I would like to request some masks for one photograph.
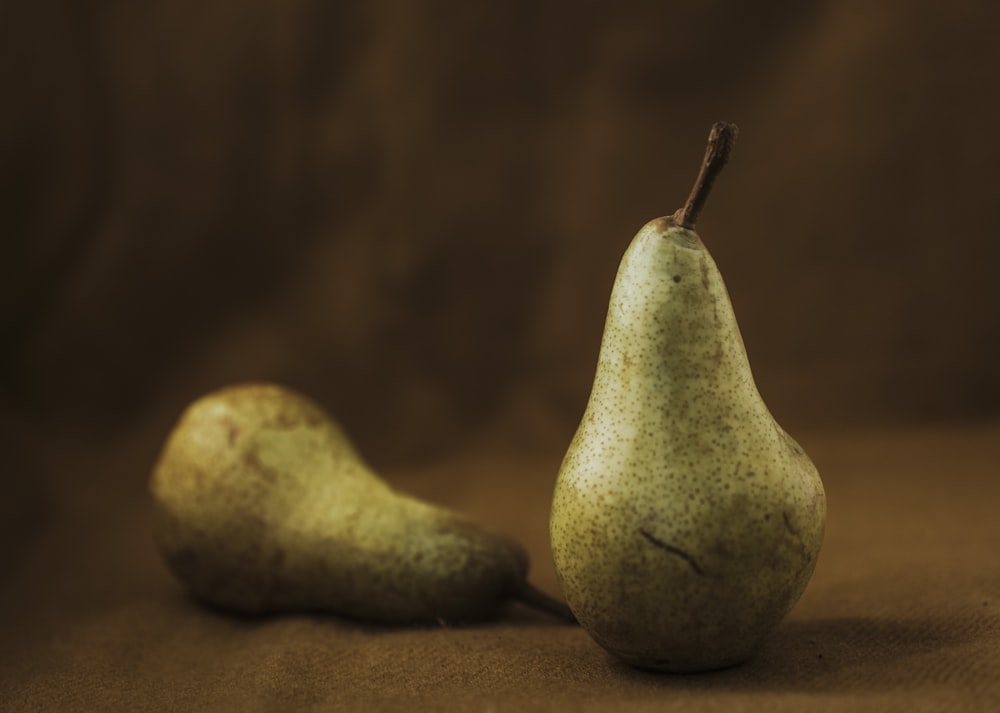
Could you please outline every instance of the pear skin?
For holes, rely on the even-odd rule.
[[[727,291],[718,268],[693,227],[693,217],[682,212],[647,223],[632,240],[620,264],[612,292],[592,390],[583,418],[564,458],[557,478],[550,521],[551,547],[562,591],[576,618],[598,644],[627,663],[645,669],[686,672],[724,668],[747,660],[799,599],[814,570],[823,536],[826,506],[821,477],[805,452],[775,421],[758,392]],[[698,208],[720,165],[716,164],[696,182]],[[705,163],[720,160],[711,140]]]
[[[527,556],[519,544],[484,530],[453,512],[395,491],[365,463],[336,422],[313,401],[285,387],[263,383],[232,386],[202,397],[187,408],[169,436],[151,475],[150,487],[155,505],[155,540],[170,569],[199,599],[225,610],[253,614],[293,611],[323,611],[386,623],[456,622],[480,620],[497,616],[506,602],[517,597],[538,603],[539,593],[526,584]]]

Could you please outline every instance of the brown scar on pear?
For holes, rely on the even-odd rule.
[[[705,572],[699,565],[693,556],[680,548],[669,544],[659,539],[643,528],[639,528],[639,534],[656,547],[677,556],[685,561],[697,575],[705,576]]]

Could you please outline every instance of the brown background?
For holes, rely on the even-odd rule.
[[[921,653],[864,700],[874,706],[907,688],[909,671],[940,684],[939,694],[999,696],[991,657],[958,687],[943,649],[962,659],[1000,649],[994,518],[1000,389],[1000,315],[994,288],[998,246],[1000,9],[985,0],[611,3],[208,2],[86,3],[41,1],[0,5],[0,267],[2,480],[1,667],[7,700],[53,704],[144,701],[217,706],[210,682],[256,680],[243,695],[254,702],[270,680],[277,701],[294,690],[326,691],[312,702],[323,708],[426,704],[465,686],[469,708],[540,705],[561,690],[585,691],[575,703],[656,700],[671,684],[617,670],[581,636],[523,614],[495,627],[459,632],[349,632],[368,658],[344,668],[346,654],[313,628],[345,625],[300,619],[259,626],[219,619],[189,605],[160,565],[148,539],[146,476],[162,439],[184,404],[210,388],[245,379],[281,380],[314,396],[338,416],[368,458],[398,486],[465,510],[527,542],[542,586],[555,588],[545,537],[547,503],[558,462],[586,401],[616,261],[644,221],[673,211],[686,195],[713,120],[739,123],[740,143],[698,226],[728,282],[761,391],[779,420],[815,454],[831,494],[831,532],[813,585],[770,653],[740,675],[680,684],[676,692],[727,709],[777,692],[827,704],[886,667],[887,650]],[[425,651],[448,661],[406,688],[394,687],[390,651]],[[774,673],[807,659],[824,643],[859,663],[834,674]],[[176,665],[199,646],[219,662],[213,674]],[[312,660],[358,673],[330,683]],[[976,608],[943,613],[936,597]],[[302,671],[275,651],[301,652]],[[560,688],[573,671],[590,683]],[[156,642],[156,662],[135,659]],[[909,619],[885,619],[894,602]],[[898,492],[924,487],[902,506]],[[944,509],[928,526],[926,507]]]

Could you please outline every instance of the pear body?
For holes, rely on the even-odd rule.
[[[727,667],[747,659],[801,596],[814,569],[823,535],[826,505],[820,475],[800,446],[777,424],[758,393],[725,285],[715,264],[696,233],[661,217],[641,228],[624,255],[614,284],[591,397],[558,474],[550,522],[551,547],[563,595],[579,622],[602,647],[633,666],[664,671],[698,671]]]
[[[395,491],[364,462],[335,421],[314,402],[291,390],[273,384],[246,384],[227,388],[200,398],[185,410],[166,442],[151,476],[150,487],[155,505],[155,539],[170,569],[197,597],[220,608],[246,613],[315,610],[389,623],[477,620],[492,617],[516,594],[526,574],[527,556],[518,544],[482,530],[452,512]]]

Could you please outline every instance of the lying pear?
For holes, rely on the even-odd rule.
[[[526,583],[527,555],[517,543],[483,530],[454,513],[395,491],[364,462],[335,421],[314,402],[287,388],[270,384],[243,384],[203,396],[187,408],[169,436],[150,478],[156,516],[155,539],[170,569],[199,598],[220,608],[245,613],[317,610],[386,623],[457,622],[495,617],[508,600],[519,599],[571,618],[565,607]]]
[[[746,660],[797,602],[813,572],[822,540],[826,506],[821,479],[806,453],[775,421],[758,392],[723,279],[693,225],[717,173],[726,162],[736,137],[736,126],[719,123],[713,127],[705,160],[688,202],[672,216],[655,219],[640,229],[623,256],[613,288],[592,391],[583,417],[558,473],[550,521],[551,544],[561,588],[570,608],[595,641],[617,657],[639,668],[667,671],[700,671],[726,667]]]

